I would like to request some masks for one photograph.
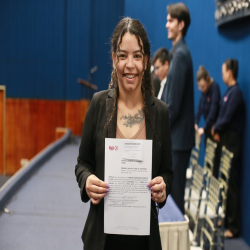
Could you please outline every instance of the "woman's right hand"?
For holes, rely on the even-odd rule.
[[[109,191],[109,187],[108,183],[104,182],[98,178],[94,175],[91,175],[87,178],[85,187],[87,194],[91,200],[92,203],[96,205],[97,204],[99,203],[102,198],[104,198]]]

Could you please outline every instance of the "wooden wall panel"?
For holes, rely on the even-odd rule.
[[[82,126],[89,103],[90,102],[85,100],[77,101],[54,101],[44,100],[22,99],[17,99],[7,98],[6,101],[6,174],[12,175],[21,167],[20,162],[21,159],[28,159],[28,161],[48,145],[55,140],[55,132],[57,127],[67,127],[72,129],[72,133],[76,135],[81,135]]]
[[[71,129],[73,134],[80,136],[81,136],[82,128],[86,113],[89,106],[89,101],[87,100],[82,100],[80,101],[67,101],[66,104],[66,127]]]
[[[64,101],[53,101],[41,100],[43,101],[38,101],[37,120],[36,137],[37,135],[39,139],[39,143],[37,145],[37,149],[38,153],[40,151],[50,143],[54,141],[55,139],[55,131],[56,127],[65,127],[65,105],[66,105]]]
[[[4,174],[5,172],[5,99],[6,91],[5,86],[0,86],[0,174]]]
[[[3,116],[3,91],[0,90],[0,174],[3,174],[4,164],[4,136],[3,131],[4,127]]]
[[[65,124],[65,102],[61,101],[30,100],[25,99],[6,99],[6,104],[6,174],[14,174],[20,167],[20,159],[30,159],[34,156],[49,144],[55,140],[55,128],[59,126],[64,128]]]

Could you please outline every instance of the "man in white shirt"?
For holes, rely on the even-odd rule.
[[[160,99],[162,99],[162,94],[165,87],[167,81],[167,77],[169,68],[170,59],[168,51],[166,48],[159,48],[155,53],[153,57],[154,71],[155,74],[159,79],[161,81],[160,86],[160,90],[159,90],[157,98]]]

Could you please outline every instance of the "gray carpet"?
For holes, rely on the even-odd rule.
[[[225,239],[225,250],[250,250],[250,248],[245,241],[241,238],[237,238],[235,239]]]
[[[83,229],[88,212],[89,204],[81,203],[79,189],[75,180],[74,169],[78,152],[79,144],[69,144],[61,150],[44,164],[22,187],[11,200],[6,207],[10,210],[10,214],[2,213],[0,217],[0,250],[43,250],[45,249],[50,250],[61,249],[59,250],[82,249],[83,245],[81,239],[81,233]]]

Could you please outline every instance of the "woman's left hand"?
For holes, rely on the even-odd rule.
[[[153,201],[160,203],[165,201],[166,199],[166,185],[163,178],[161,176],[157,176],[149,182],[148,186],[151,190],[151,197]]]

